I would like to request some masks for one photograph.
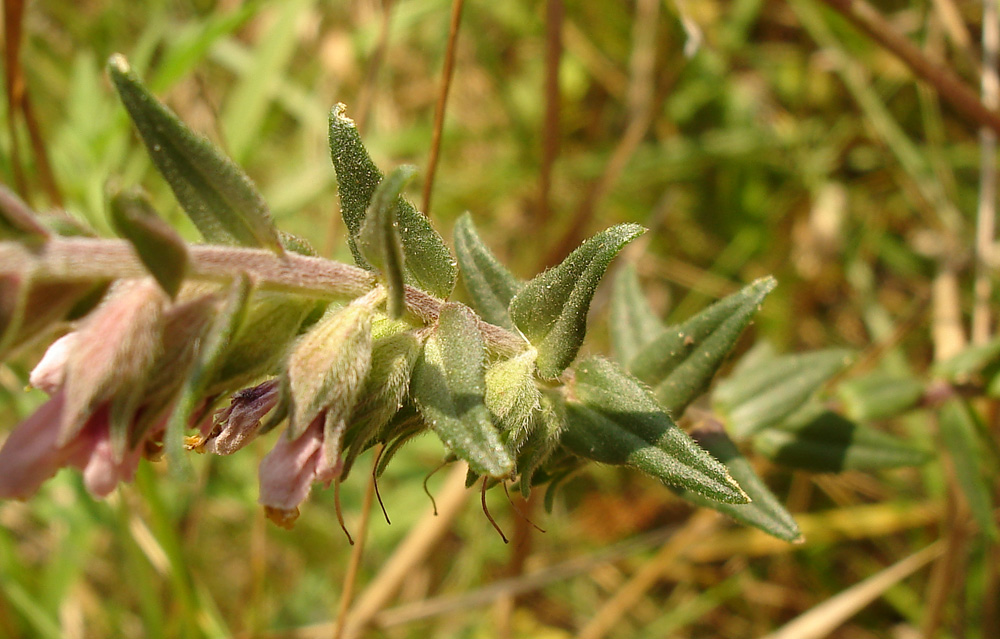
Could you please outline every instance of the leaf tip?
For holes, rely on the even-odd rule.
[[[126,57],[120,53],[114,53],[109,58],[107,64],[108,70],[112,73],[116,73],[121,75],[125,75],[131,73],[131,68]]]

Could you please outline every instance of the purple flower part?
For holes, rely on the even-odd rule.
[[[262,460],[259,471],[260,492],[259,503],[264,506],[269,518],[276,523],[288,528],[298,515],[298,506],[308,497],[313,483],[317,478],[317,470],[321,461],[323,445],[323,416],[313,419],[313,421],[301,436],[293,440],[284,435],[280,436],[275,446]]]
[[[252,441],[261,425],[261,419],[277,404],[280,393],[280,382],[276,379],[237,392],[232,396],[230,406],[216,412],[212,430],[203,443],[204,451],[220,455],[230,455]]]
[[[32,387],[42,390],[50,395],[54,395],[64,382],[66,365],[68,357],[78,340],[78,332],[71,332],[58,339],[49,346],[42,358],[31,372],[29,378],[29,382]]]

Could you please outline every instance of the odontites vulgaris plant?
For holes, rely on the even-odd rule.
[[[143,86],[122,56],[114,55],[107,71],[150,156],[205,243],[188,243],[163,221],[139,190],[109,190],[108,207],[118,239],[66,233],[31,211],[6,189],[0,195],[0,356],[9,357],[30,341],[52,341],[29,380],[51,398],[9,434],[0,451],[0,498],[28,498],[64,465],[82,469],[87,490],[101,498],[132,477],[143,456],[183,470],[186,450],[229,456],[269,430],[283,428],[260,467],[260,502],[273,522],[290,527],[314,485],[343,481],[362,451],[384,444],[379,473],[404,442],[429,430],[441,440],[444,459],[462,459],[485,486],[512,482],[525,496],[537,485],[548,484],[547,503],[558,483],[587,462],[627,466],[657,478],[683,497],[791,541],[800,537],[794,521],[755,473],[721,425],[724,421],[735,437],[784,423],[845,360],[839,351],[823,360],[823,373],[767,414],[778,419],[751,429],[726,421],[725,414],[742,415],[739,395],[691,437],[674,422],[703,393],[776,282],[764,277],[678,326],[666,327],[649,309],[633,271],[623,270],[612,297],[614,359],[593,356],[577,361],[594,292],[616,254],[645,230],[634,224],[620,224],[591,237],[558,265],[525,282],[512,275],[482,241],[468,213],[455,225],[454,253],[428,220],[401,195],[415,169],[403,166],[385,175],[373,164],[343,104],[330,113],[329,142],[353,266],[317,257],[306,241],[278,230],[252,180],[208,140],[190,130]],[[468,295],[461,302],[452,296],[459,276]]]

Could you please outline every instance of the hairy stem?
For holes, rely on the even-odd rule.
[[[374,274],[361,268],[322,258],[286,253],[279,255],[267,250],[213,245],[188,245],[189,278],[227,283],[237,274],[246,273],[259,288],[325,299],[354,298],[369,291],[377,284]],[[145,277],[148,272],[127,241],[114,239],[74,238],[55,238],[38,247],[30,247],[14,242],[0,242],[0,275],[30,274],[32,281],[84,282]],[[434,323],[444,302],[414,287],[407,286],[405,293],[406,310],[425,323]],[[523,339],[500,327],[479,320],[479,328],[489,348],[498,353],[508,355],[522,351],[525,344]]]

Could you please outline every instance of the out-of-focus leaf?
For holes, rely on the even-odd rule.
[[[840,348],[795,355],[789,355],[767,360],[720,383],[713,396],[713,400],[738,439],[743,439],[768,426],[776,425],[793,414],[806,403],[819,388],[848,363],[850,352]]]
[[[596,288],[611,260],[629,242],[646,231],[640,226],[635,224],[622,224],[603,231],[585,242],[557,266],[542,273],[533,279],[511,300],[509,311],[515,325],[538,351],[537,367],[540,375],[546,378],[556,378],[575,358],[585,336],[587,313]]]
[[[382,301],[374,292],[359,298],[344,308],[331,310],[298,341],[288,360],[287,371],[292,402],[288,435],[290,439],[297,439],[321,413],[327,412],[327,425],[346,420],[354,406],[371,364],[371,327],[376,305]]]
[[[216,372],[214,380],[206,387],[206,392],[211,394],[230,391],[253,382],[262,375],[273,373],[284,360],[294,340],[307,319],[317,308],[317,303],[283,293],[256,290],[252,292],[246,319],[228,344],[224,359]]]
[[[567,402],[567,424],[562,434],[562,443],[575,454],[601,463],[630,466],[653,476],[670,486],[679,486],[714,500],[737,504],[749,502],[747,497],[722,464],[702,449],[673,422],[644,387],[610,361],[592,357],[575,367],[574,393],[579,401]]]
[[[940,376],[955,383],[970,383],[990,369],[994,369],[1000,362],[1000,336],[986,344],[969,346],[954,356],[935,366],[935,372]]]
[[[388,314],[394,318],[400,318],[404,309],[404,260],[402,247],[397,227],[396,212],[401,191],[415,173],[415,168],[411,166],[403,166],[397,168],[378,184],[370,202],[365,219],[355,240],[358,247],[365,259],[381,273],[388,289]]]
[[[929,453],[888,434],[851,421],[818,405],[805,407],[785,424],[763,428],[752,439],[755,449],[766,457],[781,465],[813,472],[841,472],[845,470],[860,470],[865,471],[919,465],[931,459]]]
[[[924,393],[924,384],[912,377],[877,372],[840,383],[837,387],[837,392],[844,406],[845,412],[850,418],[859,421],[868,421],[885,419],[904,413],[917,405]]]
[[[1000,533],[993,515],[994,505],[990,490],[991,484],[980,470],[981,446],[976,434],[975,417],[963,399],[954,398],[947,401],[942,407],[940,413],[940,432],[943,443],[948,449],[952,457],[956,478],[966,498],[973,516],[981,528],[994,540],[1000,537]]]
[[[636,355],[660,335],[666,328],[654,312],[642,291],[636,269],[631,263],[621,268],[615,279],[611,300],[609,328],[613,350],[617,362],[627,367]]]
[[[442,307],[437,329],[428,339],[414,371],[411,387],[411,394],[424,419],[450,450],[468,462],[473,472],[495,478],[505,478],[513,470],[514,462],[490,418],[490,413],[485,403],[485,375],[484,366],[485,348],[475,314],[464,305],[449,302]]]
[[[382,177],[361,141],[355,123],[345,115],[345,106],[338,103],[331,112],[329,123],[331,155],[337,177],[343,219],[350,233],[349,238],[350,247],[358,264],[367,268],[371,267],[354,240],[361,229],[369,204]],[[415,285],[438,297],[447,298],[454,286],[457,273],[456,263],[440,235],[435,231],[426,218],[401,196],[397,201],[396,217],[398,230],[403,247],[406,270]]]
[[[348,472],[355,458],[369,445],[376,434],[401,408],[409,388],[411,375],[422,345],[422,336],[415,332],[402,332],[374,341],[370,369],[357,403],[351,414],[349,428],[345,435],[344,445],[346,449],[344,473]]]
[[[708,387],[715,374],[751,320],[764,298],[777,285],[773,278],[767,277],[758,280],[738,292],[716,303],[678,326],[669,327],[637,354],[629,363],[628,370],[641,381],[649,385],[661,406],[671,414],[678,415]]]
[[[211,325],[201,343],[193,367],[185,379],[178,401],[168,421],[164,439],[165,453],[170,461],[172,470],[183,474],[187,467],[184,458],[184,438],[190,419],[196,410],[207,386],[216,375],[231,341],[246,320],[252,285],[245,275],[234,279],[220,305]]]
[[[462,279],[472,301],[472,307],[485,321],[509,329],[514,329],[508,311],[511,299],[523,288],[523,283],[516,279],[497,259],[481,239],[477,233],[470,214],[465,212],[457,221],[454,230],[454,242]]]
[[[133,246],[137,255],[162,288],[171,298],[175,298],[186,275],[188,264],[188,257],[186,245],[178,233],[156,214],[146,197],[139,190],[113,193],[110,199],[110,218],[115,231],[130,242]]]
[[[249,177],[209,141],[188,128],[141,83],[123,56],[116,54],[109,59],[108,72],[154,163],[169,184],[181,206],[208,242],[213,243],[266,247],[281,252],[282,248],[277,230],[272,221],[266,204]]]
[[[537,352],[530,348],[524,352],[508,359],[499,361],[487,370],[485,379],[486,383],[485,402],[514,451],[518,449],[525,436],[526,437],[533,418],[533,412],[539,408],[540,393],[535,384],[534,370]]]
[[[802,540],[801,533],[794,519],[756,473],[719,424],[713,423],[700,426],[691,432],[691,437],[700,445],[726,466],[732,476],[752,501],[747,504],[727,504],[714,501],[682,489],[675,489],[680,496],[698,505],[715,509],[741,523],[752,526],[785,541],[798,542]]]

